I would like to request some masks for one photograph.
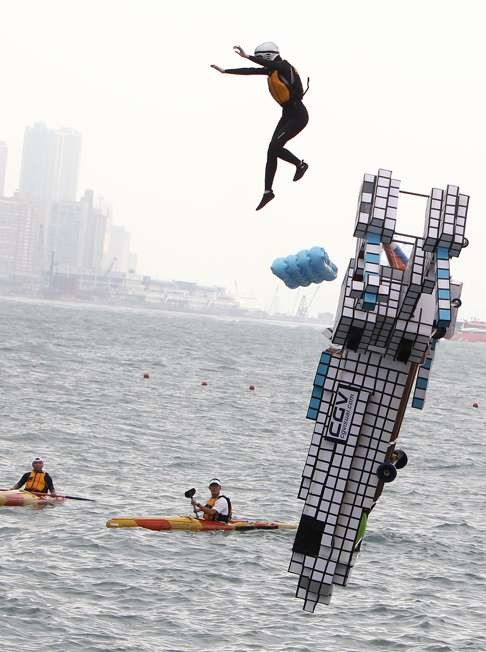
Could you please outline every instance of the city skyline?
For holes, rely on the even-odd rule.
[[[12,197],[0,197],[0,225],[3,236],[0,246],[0,275],[8,288],[44,296],[113,301],[114,296],[121,302],[163,306],[167,309],[224,311],[228,310],[242,314],[239,303],[220,287],[206,287],[192,283],[162,280],[136,274],[138,256],[130,250],[130,234],[124,226],[111,224],[112,212],[110,206],[101,195],[96,198],[93,190],[86,190],[77,201],[76,196],[80,155],[81,135],[77,130],[65,128],[56,130],[39,121],[25,128],[19,188]]]
[[[111,207],[100,197],[95,199],[94,190],[85,190],[83,195],[77,200],[77,192],[81,151],[81,133],[71,128],[52,129],[40,121],[25,128],[18,188],[12,196],[6,198],[3,186],[7,157],[7,145],[0,142],[0,224],[3,236],[0,245],[0,273],[9,277],[35,277],[48,269],[71,273],[114,271],[125,273],[136,271],[137,257],[130,249],[130,234],[124,227],[113,225]]]

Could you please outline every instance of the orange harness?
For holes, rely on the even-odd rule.
[[[291,99],[291,90],[290,90],[294,75],[292,67],[291,72],[292,77],[289,81],[284,78],[280,77],[276,70],[271,73],[267,78],[269,90],[273,98],[281,105],[283,105]]]
[[[296,100],[301,101],[309,89],[310,78],[307,78],[307,87],[304,92],[301,86],[301,83],[295,84],[299,77],[298,71],[292,66],[290,66],[290,79],[288,79],[275,70],[268,75],[267,79],[269,90],[273,98],[282,106],[292,100]]]

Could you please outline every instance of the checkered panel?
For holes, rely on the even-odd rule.
[[[333,332],[333,346],[321,354],[307,416],[316,422],[302,476],[299,497],[305,503],[293,548],[289,571],[299,575],[296,596],[304,600],[304,610],[313,611],[318,603],[329,604],[334,585],[346,586],[362,544],[368,517],[384,489],[378,473],[383,464],[394,465],[393,452],[413,382],[416,377],[412,406],[422,408],[438,336],[452,334],[462,286],[450,280],[450,257],[458,254],[463,246],[468,200],[454,185],[445,190],[433,189],[427,204],[424,238],[394,233],[399,183],[392,180],[390,172],[380,170],[378,175],[365,175],[359,198],[355,230],[357,241],[355,257],[351,259],[343,280]],[[385,244],[391,266],[383,264],[381,252]],[[413,245],[408,261],[400,244]]]

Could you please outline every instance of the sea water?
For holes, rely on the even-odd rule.
[[[4,652],[31,651],[286,651],[347,652],[380,651],[486,651],[486,345],[442,341],[437,350],[424,411],[407,410],[398,444],[408,452],[409,464],[386,489],[371,517],[363,548],[347,589],[336,587],[330,606],[319,606],[315,614],[304,613],[295,595],[297,576],[287,574],[293,531],[230,533],[157,532],[141,529],[107,529],[104,522],[112,516],[189,514],[191,509],[183,492],[196,486],[200,500],[208,498],[207,482],[214,476],[220,478],[238,516],[298,522],[303,504],[296,498],[313,426],[305,417],[317,363],[326,342],[319,328],[175,314],[156,311],[23,301],[0,300],[0,486],[12,487],[36,456],[42,456],[59,492],[94,498],[96,502],[68,501],[55,509],[0,508],[0,647]]]

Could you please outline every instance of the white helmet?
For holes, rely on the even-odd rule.
[[[256,47],[254,52],[255,56],[261,57],[266,60],[272,61],[279,56],[279,48],[275,43],[271,42],[264,42]]]

